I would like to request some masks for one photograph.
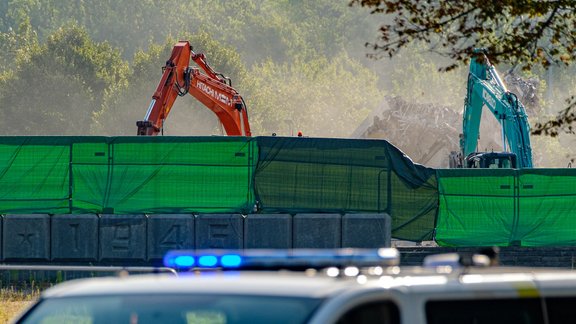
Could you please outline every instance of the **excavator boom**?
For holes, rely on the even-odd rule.
[[[476,158],[494,156],[490,155],[478,155],[477,146],[481,116],[484,107],[491,112],[501,125],[504,152],[498,158],[502,158],[507,154],[516,156],[516,158],[509,158],[510,162],[518,163],[513,167],[524,168],[532,168],[532,155],[529,134],[529,126],[525,109],[515,94],[508,91],[495,69],[490,63],[485,55],[477,51],[477,56],[472,59],[468,79],[467,95],[465,101],[463,125],[463,133],[460,140],[461,154],[468,160],[475,156]],[[485,163],[479,163],[480,167],[487,167]],[[465,163],[465,167],[471,164]]]
[[[180,41],[174,47],[171,55],[163,69],[163,74],[143,120],[137,122],[138,135],[157,135],[162,132],[163,126],[177,97],[190,94],[209,109],[214,112],[222,125],[227,135],[232,136],[251,136],[251,132],[245,103],[239,93],[232,87],[229,79],[216,72],[208,65],[205,55],[194,53],[188,41]],[[192,59],[199,68],[188,66]]]

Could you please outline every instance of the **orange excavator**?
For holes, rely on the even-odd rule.
[[[230,79],[215,71],[208,65],[205,54],[197,54],[193,52],[192,47],[188,41],[180,41],[174,47],[170,58],[163,68],[163,75],[153,97],[143,121],[137,121],[138,135],[157,135],[162,132],[164,123],[177,97],[190,94],[216,114],[227,135],[232,136],[251,136],[251,132],[245,102],[236,90],[232,87]],[[191,59],[205,72],[203,74],[199,68],[189,66]]]

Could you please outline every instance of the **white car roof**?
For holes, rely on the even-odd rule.
[[[403,271],[399,273],[359,277],[331,277],[320,273],[312,274],[305,272],[275,271],[241,272],[203,272],[187,273],[177,276],[162,274],[96,278],[73,280],[58,285],[45,291],[42,297],[49,298],[109,295],[159,294],[215,294],[325,298],[336,295],[344,291],[374,289],[393,291],[397,290],[414,293],[446,293],[465,290],[483,290],[522,291],[528,289],[537,289],[543,293],[550,289],[572,291],[576,289],[576,272],[567,270],[515,268],[496,268],[470,269],[463,272],[439,273],[430,269],[417,268]]]
[[[305,273],[287,272],[204,272],[200,273],[188,273],[178,276],[162,274],[146,275],[137,275],[121,277],[108,277],[73,280],[60,284],[45,291],[42,297],[49,298],[89,296],[102,295],[123,295],[152,293],[157,294],[225,294],[304,297],[321,298],[358,285],[355,278],[333,278],[323,275],[310,276]]]

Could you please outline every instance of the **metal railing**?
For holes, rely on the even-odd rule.
[[[135,272],[142,273],[169,273],[177,276],[178,274],[175,269],[167,267],[153,267],[111,266],[71,266],[49,265],[10,265],[0,264],[0,271],[5,270],[41,271],[68,271],[91,272],[98,272],[127,273],[131,273]]]

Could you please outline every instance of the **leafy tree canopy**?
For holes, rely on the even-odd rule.
[[[394,14],[390,22],[386,22],[381,26],[378,40],[370,45],[374,50],[373,56],[387,55],[392,56],[413,41],[422,41],[430,44],[431,50],[448,56],[457,62],[446,67],[447,70],[455,68],[458,62],[468,62],[475,48],[485,48],[494,64],[501,63],[523,64],[528,70],[534,63],[546,66],[555,63],[567,64],[573,61],[576,50],[576,3],[572,0],[542,1],[521,1],[513,0],[495,1],[475,0],[453,1],[385,0],[352,0],[350,4],[357,4],[371,8],[373,13]]]
[[[1,79],[0,88],[0,101],[2,108],[2,129],[4,134],[19,135],[44,134],[56,135],[67,134],[85,134],[91,123],[92,114],[99,110],[106,93],[126,84],[127,63],[121,60],[120,52],[106,43],[96,43],[89,38],[86,30],[76,25],[68,25],[53,33],[44,44],[27,44],[27,50],[18,52],[17,63],[13,70]]]
[[[371,71],[349,57],[345,53],[341,53],[330,60],[319,56],[310,61],[278,64],[270,60],[252,68],[250,82],[243,85],[249,95],[246,95],[253,131],[258,134],[269,135],[273,133],[286,136],[294,135],[299,129],[307,136],[330,137],[348,137],[372,109],[376,108],[383,101],[383,92],[377,88],[376,75]]]

